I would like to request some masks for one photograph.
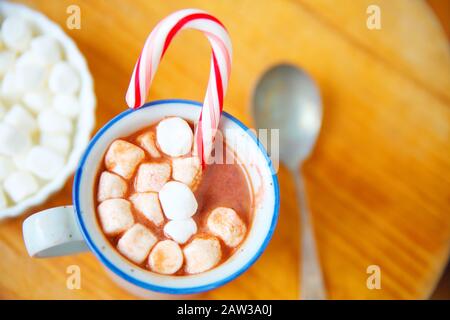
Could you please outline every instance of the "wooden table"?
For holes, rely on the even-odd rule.
[[[82,21],[81,30],[67,30],[85,54],[94,77],[98,100],[97,129],[125,108],[124,95],[133,66],[147,35],[157,21],[172,11],[185,7],[201,7],[219,17],[229,29],[234,45],[234,66],[225,109],[252,126],[249,103],[253,86],[261,73],[273,64],[286,61],[301,65],[316,79],[321,89],[325,111],[323,129],[315,152],[304,168],[321,260],[330,297],[334,299],[364,298],[427,298],[433,288],[448,258],[450,239],[450,54],[444,33],[430,8],[422,1],[380,0],[382,30],[368,30],[366,9],[373,1],[340,0],[244,1],[198,1],[32,0],[23,2],[43,12],[65,28],[67,6],[74,3],[80,5]],[[118,288],[108,277],[99,262],[89,253],[45,260],[33,260],[26,255],[21,235],[23,217],[0,222],[0,298],[119,299],[134,298]],[[281,211],[277,230],[266,252],[250,270],[228,285],[203,295],[202,298],[273,299],[296,299],[299,288],[299,223],[293,183],[286,169],[281,168],[279,174],[281,185]],[[210,51],[206,39],[190,30],[177,38],[164,59],[151,92],[151,99],[172,98],[202,99],[208,75]],[[82,273],[82,289],[69,291],[66,286],[66,268],[70,265],[79,265]],[[378,265],[381,269],[381,290],[369,290],[366,286],[368,265]],[[71,203],[71,180],[64,189],[38,209]]]

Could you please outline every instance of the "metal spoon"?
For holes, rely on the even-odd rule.
[[[300,275],[302,288],[300,298],[309,300],[326,299],[325,289],[320,264],[318,260],[315,241],[305,192],[305,188],[300,168],[305,159],[310,155],[321,127],[322,115],[322,108],[319,90],[311,78],[302,70],[292,65],[282,64],[272,68],[265,73],[258,83],[254,92],[252,104],[253,114],[258,128],[279,129],[279,141],[280,159],[289,169],[295,178],[298,200],[300,204],[302,235],[302,262]]]

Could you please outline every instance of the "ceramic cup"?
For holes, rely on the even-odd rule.
[[[136,110],[128,110],[118,115],[108,123],[94,136],[81,159],[75,177],[73,187],[73,205],[44,210],[31,216],[24,221],[23,228],[24,239],[29,255],[35,257],[48,257],[72,254],[87,250],[92,251],[118,284],[137,296],[152,298],[165,298],[171,295],[191,295],[214,289],[234,279],[248,269],[264,251],[273,233],[277,221],[279,205],[279,190],[277,178],[267,153],[251,131],[238,120],[224,112],[221,119],[220,128],[228,145],[232,150],[234,145],[239,145],[245,152],[234,150],[248,174],[254,192],[254,215],[252,224],[246,239],[229,259],[215,268],[200,274],[184,276],[161,275],[140,268],[125,259],[113,248],[104,235],[97,220],[94,199],[95,181],[104,153],[111,142],[118,138],[127,136],[168,116],[178,116],[194,122],[198,119],[201,108],[201,103],[183,100],[165,100],[150,103]]]

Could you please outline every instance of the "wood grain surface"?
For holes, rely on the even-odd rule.
[[[316,80],[320,87],[324,105],[324,124],[316,150],[303,169],[316,233],[320,258],[330,299],[391,299],[428,298],[448,259],[450,242],[450,50],[443,30],[427,2],[416,0],[376,0],[381,9],[382,30],[368,30],[366,8],[375,1],[358,0],[210,1],[29,0],[22,2],[42,12],[61,25],[76,42],[86,57],[93,75],[98,99],[97,129],[125,108],[124,96],[134,63],[149,32],[160,19],[176,9],[194,7],[205,9],[221,19],[230,32],[234,49],[234,65],[224,109],[252,126],[249,101],[255,83],[263,71],[273,64],[287,61],[305,68]],[[113,299],[133,298],[114,284],[91,253],[37,261],[28,257],[22,241],[21,226],[24,217],[0,222],[0,298]],[[296,299],[299,291],[299,222],[293,181],[283,166],[279,172],[281,187],[281,212],[276,232],[265,253],[249,271],[231,283],[201,296],[208,299]],[[187,31],[177,37],[161,65],[150,94],[151,100],[165,98],[182,98],[202,100],[208,76],[210,51],[206,39],[196,32]],[[65,28],[66,9],[69,4],[80,5],[82,22],[80,31]],[[66,268],[71,265],[81,266],[82,289],[69,291],[66,286]],[[35,210],[71,203],[71,179],[64,189]],[[369,290],[366,286],[368,265],[378,265],[381,269],[381,290]]]

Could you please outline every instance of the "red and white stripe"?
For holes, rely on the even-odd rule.
[[[172,40],[179,31],[186,29],[193,29],[202,31],[209,40],[212,50],[210,76],[205,98],[195,133],[195,140],[197,152],[204,167],[211,152],[214,141],[214,137],[218,127],[223,106],[223,102],[230,74],[232,47],[228,32],[219,20],[206,12],[195,9],[186,9],[175,12],[158,23],[147,39],[135,66],[126,95],[126,101],[129,107],[135,109],[140,107],[146,102],[148,91],[160,62]]]

